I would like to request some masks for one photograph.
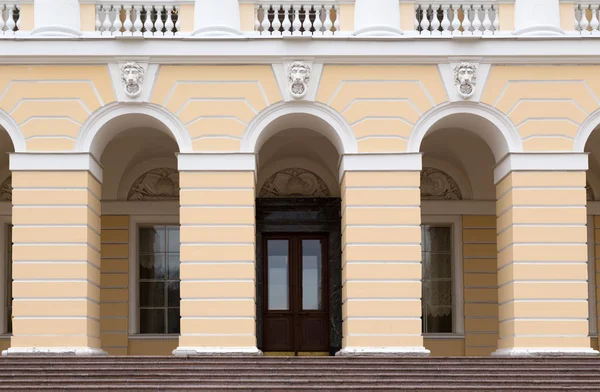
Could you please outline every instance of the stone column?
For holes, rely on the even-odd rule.
[[[180,175],[181,270],[181,332],[179,347],[172,353],[177,356],[232,354],[262,354],[257,348],[256,331],[255,244],[255,183],[256,163],[254,154],[180,154],[178,158]]]
[[[511,154],[498,164],[495,170],[495,178],[497,186],[498,274],[498,290],[500,334],[498,348],[494,355],[566,355],[599,354],[590,348],[588,313],[586,203],[586,172],[588,165],[587,154]]]
[[[421,315],[422,311],[421,302],[422,292],[421,237],[420,182],[421,154],[402,154],[398,155],[348,155],[343,157],[340,170],[342,200],[342,256],[343,348],[339,355],[428,355],[429,351],[423,347]]]
[[[356,0],[354,12],[354,34],[360,36],[388,36],[401,35],[400,24],[400,8],[398,0]]]
[[[240,11],[239,0],[195,0],[194,23],[194,30],[193,35],[198,36],[232,36],[241,35],[240,26]]]
[[[34,28],[32,31],[32,35],[51,36],[64,36],[69,37],[81,35],[80,26],[80,18],[81,20],[79,0],[34,0]]]
[[[565,35],[564,31],[560,28],[560,9],[559,0],[515,0],[514,16],[515,20],[515,35],[534,36],[548,36]],[[575,18],[572,15],[571,19]]]
[[[19,153],[10,155],[10,168],[12,172],[13,200],[13,317],[13,335],[10,347],[3,355],[35,354],[50,355],[104,355],[100,342],[100,221],[102,168],[90,154],[50,154]]]

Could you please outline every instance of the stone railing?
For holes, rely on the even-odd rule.
[[[302,4],[286,2],[274,3],[268,2],[262,2],[255,4],[254,21],[254,30],[262,36],[324,36],[332,36],[339,31],[340,25],[340,7],[333,1],[314,4]]]
[[[584,36],[600,36],[600,14],[599,16],[600,8],[600,2],[596,1],[597,2],[582,2],[578,4],[575,4],[574,14],[575,20],[575,31]]]
[[[104,2],[96,5],[96,19],[95,23],[96,31],[103,36],[134,36],[157,37],[171,37],[176,35],[180,30],[180,9],[179,5],[171,3],[166,4],[136,5],[125,2]]]
[[[443,3],[421,2],[415,5],[415,29],[420,35],[435,36],[480,36],[493,35],[500,31],[500,25],[499,10],[498,6],[492,3],[454,2]]]
[[[14,1],[12,2],[0,2],[0,36],[13,36],[20,30],[21,20],[22,22],[21,13],[21,8],[19,2]]]

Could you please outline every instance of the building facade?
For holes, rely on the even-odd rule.
[[[5,354],[148,355],[349,355],[374,354],[451,356],[597,354],[600,217],[600,114],[599,3],[594,1],[524,0],[509,1],[333,0],[302,1],[224,0],[169,1],[39,0],[0,2],[0,149],[0,252],[1,347]]]

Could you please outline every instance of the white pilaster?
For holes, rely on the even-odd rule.
[[[194,36],[231,36],[242,35],[240,28],[240,9],[238,0],[195,0],[194,23]]]
[[[81,35],[80,26],[80,8],[78,0],[34,0],[34,28],[31,35],[48,36],[55,36],[72,37]]]
[[[355,28],[354,35],[361,36],[390,36],[401,35],[400,24],[400,9],[398,0],[356,0],[355,5]]]
[[[513,34],[524,36],[550,36],[565,35],[564,31],[560,27],[560,15],[559,0],[515,0],[514,19],[515,17],[515,30]]]

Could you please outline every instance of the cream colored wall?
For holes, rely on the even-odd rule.
[[[424,344],[427,349],[431,351],[431,356],[438,357],[457,357],[465,355],[465,347],[463,339],[452,339],[434,338],[436,339],[428,338],[424,338]]]
[[[129,244],[129,216],[102,216],[101,249],[101,256],[102,262],[101,266],[100,315],[101,341],[103,350],[112,355],[128,355],[129,305]]]

